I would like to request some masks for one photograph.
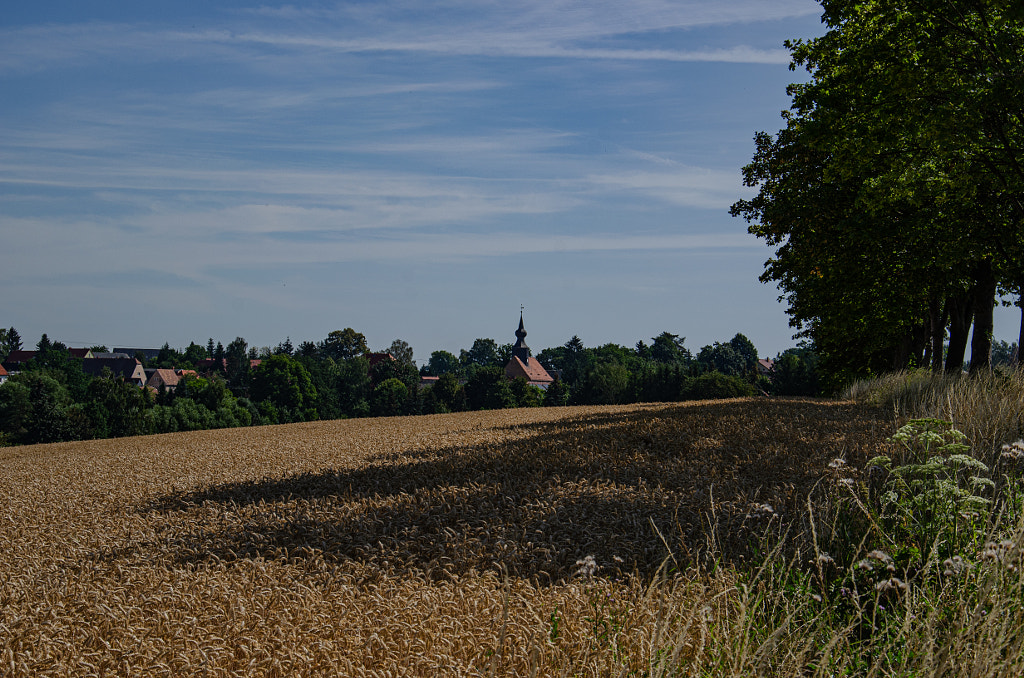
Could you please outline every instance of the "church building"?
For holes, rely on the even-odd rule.
[[[554,381],[553,377],[542,367],[538,360],[530,355],[530,350],[524,341],[527,334],[524,328],[522,312],[518,329],[515,333],[517,340],[512,349],[512,356],[505,368],[505,373],[509,379],[515,379],[519,377],[525,378],[529,384],[545,389]]]

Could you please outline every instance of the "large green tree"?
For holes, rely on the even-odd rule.
[[[431,353],[430,359],[425,367],[424,373],[429,376],[439,376],[450,373],[460,374],[462,367],[457,356],[447,351],[439,350]]]
[[[279,412],[284,411],[290,413],[288,420],[300,420],[311,421],[317,419],[318,392],[314,386],[309,373],[302,363],[284,354],[278,354],[266,358],[251,372],[251,399],[258,403],[266,401],[274,405]]]
[[[943,351],[942,336],[949,328],[946,369],[960,370],[972,321],[971,370],[987,367],[991,348],[992,312],[997,285],[1020,290],[1024,183],[1020,153],[1024,139],[1024,22],[1019,2],[1004,0],[822,0],[827,33],[816,40],[790,42],[794,66],[808,69],[810,81],[790,87],[793,103],[777,136],[757,135],[754,161],[744,169],[744,182],[761,190],[755,198],[735,204],[732,211],[749,219],[752,231],[777,249],[761,280],[778,284],[789,305],[792,323],[815,341],[825,369],[836,379],[924,362],[939,365]]]
[[[350,328],[331,331],[323,342],[318,345],[320,357],[325,358],[331,358],[337,361],[351,359],[366,354],[369,350],[364,335]]]

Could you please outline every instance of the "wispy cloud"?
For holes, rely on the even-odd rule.
[[[735,201],[738,195],[748,192],[742,185],[739,172],[714,170],[692,167],[682,167],[658,172],[640,171],[590,176],[589,180],[606,189],[639,194],[682,206],[710,209],[726,209]]]
[[[685,34],[676,46],[656,49],[640,48],[632,43],[639,35],[804,16],[821,11],[812,0],[743,0],[728,3],[647,1],[609,2],[436,3],[427,9],[416,3],[389,3],[378,6],[342,4],[330,11],[289,8],[223,16],[218,27],[199,27],[193,30],[168,30],[148,24],[115,23],[49,24],[0,30],[0,73],[28,73],[59,65],[78,65],[90,59],[125,60],[207,60],[248,61],[254,68],[274,57],[250,51],[249,46],[273,47],[283,50],[314,53],[413,52],[467,56],[609,60],[718,61],[741,63],[783,63],[789,58],[785,50],[747,45],[715,46],[686,44]]]

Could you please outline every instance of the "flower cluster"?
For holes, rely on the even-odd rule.
[[[1021,462],[1024,458],[1024,440],[1019,440],[1011,444],[1004,444],[1002,447],[1001,460],[1005,462],[1016,463]]]
[[[776,516],[776,512],[770,504],[764,503],[762,504],[752,504],[750,512],[746,516],[747,519],[770,519]]]
[[[857,563],[856,567],[863,570],[873,571],[876,566],[880,567],[884,566],[887,571],[891,573],[896,570],[893,560],[888,554],[883,551],[877,549],[868,553],[866,557]]]
[[[970,562],[963,560],[959,554],[943,561],[944,570],[943,574],[948,577],[961,578],[970,570],[971,566]]]
[[[577,576],[589,579],[593,578],[600,568],[593,555],[588,555],[584,558],[576,561],[577,570],[573,573]]]
[[[1018,567],[1021,556],[1021,552],[1017,545],[1011,540],[1007,539],[998,542],[987,542],[978,557],[984,562],[1000,565],[1005,567],[1011,571],[1015,571]]]
[[[875,584],[875,590],[879,593],[888,593],[892,592],[897,593],[905,593],[909,588],[907,584],[898,578],[894,577],[882,580]]]

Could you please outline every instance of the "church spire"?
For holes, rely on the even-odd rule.
[[[523,308],[521,305],[521,313],[519,327],[515,333],[517,340],[512,349],[512,355],[520,359],[526,365],[530,356],[530,350],[524,341],[527,334],[524,326],[523,313]]]

